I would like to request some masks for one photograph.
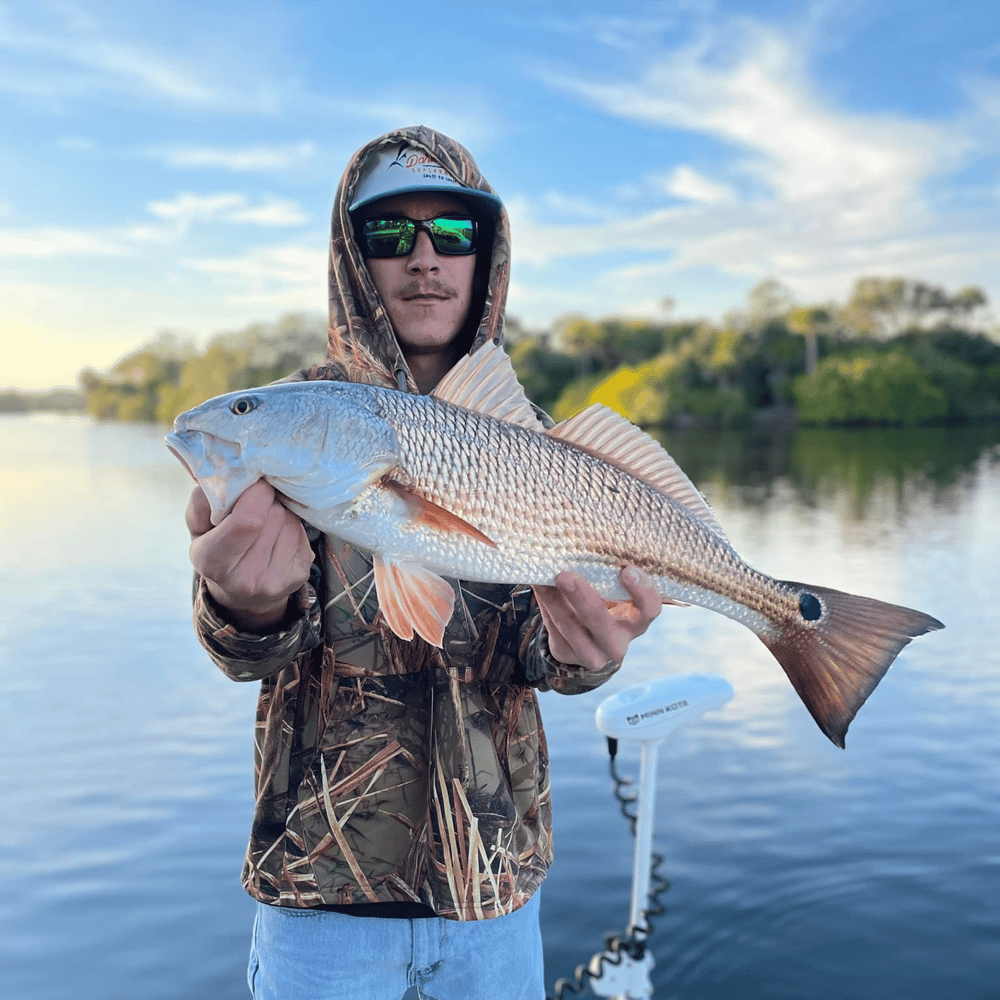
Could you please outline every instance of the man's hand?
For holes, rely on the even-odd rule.
[[[632,639],[644,632],[661,611],[662,599],[648,577],[633,567],[623,569],[619,578],[633,600],[614,603],[610,608],[596,592],[578,576],[564,571],[556,577],[555,586],[537,586],[533,588],[548,634],[549,649],[553,657],[563,663],[581,665],[592,671],[599,670],[609,662],[622,659]]]
[[[280,622],[286,612],[289,597],[308,580],[313,554],[301,520],[278,501],[273,488],[261,479],[244,491],[229,514],[216,527],[211,524],[209,503],[200,485],[193,490],[186,512],[186,520],[191,536],[190,558],[194,567],[203,578],[213,599],[228,612],[227,618],[239,629],[249,631],[264,631]]]

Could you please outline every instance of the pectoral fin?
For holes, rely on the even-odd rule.
[[[455,596],[451,585],[440,576],[415,563],[397,561],[376,555],[373,560],[374,578],[380,609],[392,631],[401,639],[411,640],[415,632],[435,647],[442,647],[445,627],[452,616]]]
[[[395,495],[405,506],[412,521],[422,523],[439,532],[463,534],[496,549],[496,544],[476,527],[458,515],[420,496],[404,484],[387,476],[380,485]]]

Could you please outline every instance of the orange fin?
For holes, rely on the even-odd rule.
[[[437,385],[430,395],[435,398],[534,430],[543,430],[544,426],[535,409],[525,395],[508,356],[501,347],[489,341],[473,353],[462,358]]]
[[[702,495],[675,461],[657,441],[613,410],[601,404],[594,404],[576,415],[561,422],[544,433],[588,451],[642,480],[690,511],[721,539],[726,537],[714,512]]]
[[[491,547],[496,548],[496,543],[473,525],[459,516],[415,493],[404,484],[397,480],[386,478],[381,483],[382,487],[391,491],[410,509],[412,520],[421,523],[444,533],[457,533],[466,535]]]
[[[401,639],[412,640],[414,632],[436,647],[442,647],[444,631],[453,612],[455,594],[450,584],[443,578],[418,564],[398,562],[375,555],[373,559],[374,576],[379,606],[390,628]]]
[[[919,611],[826,588],[783,581],[786,585],[802,589],[802,621],[781,623],[776,634],[759,636],[779,662],[815,721],[834,744],[843,748],[849,724],[901,650],[915,637],[944,627],[940,621]]]

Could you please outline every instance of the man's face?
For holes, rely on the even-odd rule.
[[[453,256],[437,254],[428,232],[418,231],[413,251],[406,257],[368,258],[367,265],[387,311],[405,355],[436,352],[451,343],[464,325],[471,303],[476,254]],[[364,218],[402,217],[422,221],[445,215],[469,216],[468,208],[456,198],[432,193],[414,193],[387,197],[364,209]]]

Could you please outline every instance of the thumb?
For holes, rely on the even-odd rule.
[[[185,519],[187,527],[192,538],[198,537],[213,529],[210,504],[201,486],[197,485],[192,492],[185,513]]]

